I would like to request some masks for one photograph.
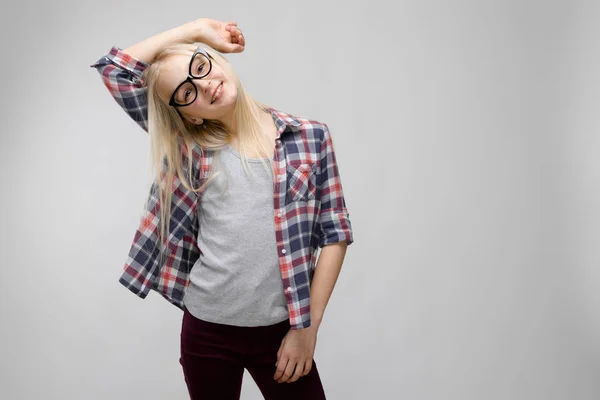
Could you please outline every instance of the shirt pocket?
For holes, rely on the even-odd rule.
[[[306,201],[315,199],[316,193],[316,164],[297,161],[287,163],[287,177],[288,187],[287,185],[289,199],[292,201]]]

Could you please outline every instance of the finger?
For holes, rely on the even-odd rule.
[[[285,370],[282,375],[278,381],[280,383],[286,382],[294,373],[294,372],[297,362],[292,360],[289,360],[285,369]]]
[[[308,360],[307,360],[305,365],[304,372],[304,376],[306,376],[310,371],[312,368],[313,360],[312,358]]]
[[[238,30],[237,25],[235,24],[227,23],[229,24],[225,25],[225,30],[226,30],[232,33],[232,34]]]
[[[278,350],[277,355],[278,359],[280,359],[282,352],[283,346],[285,342],[285,337],[283,338],[281,342]]]
[[[288,383],[292,383],[296,381],[302,376],[304,375],[304,368],[305,362],[303,361],[299,361],[301,362],[298,362],[295,368],[295,370],[292,376],[287,382]]]
[[[280,379],[283,374],[284,374],[288,361],[287,359],[282,359],[278,360],[276,371],[273,378],[276,380]]]
[[[281,365],[282,371],[285,367],[285,364],[282,359],[283,349],[286,338],[284,337],[281,342],[277,352],[276,354],[277,360],[275,364],[276,367],[281,364],[284,363]]]
[[[243,45],[245,44],[245,40],[241,31],[242,30],[238,30],[234,31],[230,31],[232,42],[235,43]]]
[[[237,44],[231,44],[227,46],[226,51],[228,53],[240,53],[244,51],[244,47]]]
[[[237,26],[237,22],[235,21],[231,21],[227,22],[228,27],[230,25],[232,25]]]
[[[241,30],[237,29],[236,30],[233,26],[230,32],[230,34],[232,39],[237,41],[239,37],[241,34]]]

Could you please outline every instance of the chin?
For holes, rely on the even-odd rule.
[[[227,98],[221,99],[222,101],[221,105],[226,108],[230,108],[235,107],[235,106],[237,102],[237,95],[233,95],[229,94],[228,93]]]

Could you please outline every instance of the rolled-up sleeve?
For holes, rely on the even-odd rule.
[[[96,68],[100,75],[104,84],[107,88],[115,100],[122,108],[144,131],[148,132],[147,89],[142,78],[143,71],[150,65],[125,53],[120,47],[113,46],[107,54],[89,66]]]
[[[321,145],[320,158],[320,172],[318,181],[320,190],[320,208],[318,221],[319,237],[319,247],[340,242],[346,242],[349,246],[354,241],[351,223],[343,192],[342,185],[336,158],[333,143],[329,129],[327,125],[323,123],[323,140]]]

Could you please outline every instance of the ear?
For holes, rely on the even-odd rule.
[[[199,118],[192,117],[186,116],[185,117],[190,123],[198,125],[203,124],[203,119]]]

